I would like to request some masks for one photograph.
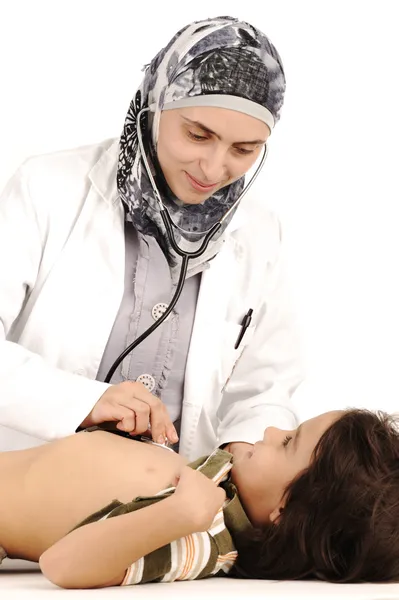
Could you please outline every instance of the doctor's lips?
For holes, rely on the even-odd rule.
[[[189,182],[196,190],[204,192],[208,192],[211,191],[218,186],[219,182],[212,184],[205,185],[186,172],[185,173]]]

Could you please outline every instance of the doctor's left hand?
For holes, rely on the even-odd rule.
[[[170,418],[166,407],[159,398],[151,394],[141,382],[126,381],[109,387],[100,398],[91,411],[81,424],[80,427],[84,428],[110,421],[117,422],[116,426],[119,430],[127,432],[133,435],[139,435],[148,432],[150,424],[151,430],[150,434],[155,442],[162,443],[167,439],[173,443],[178,441],[177,433]]]

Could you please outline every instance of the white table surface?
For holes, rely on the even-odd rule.
[[[26,598],[32,600],[73,599],[102,598],[112,600],[130,595],[136,600],[160,598],[160,600],[177,599],[230,600],[237,598],[266,600],[303,598],[312,599],[336,598],[340,600],[362,599],[367,600],[399,599],[399,584],[330,584],[318,581],[296,582],[220,579],[216,578],[201,581],[179,582],[168,584],[150,584],[135,586],[109,588],[94,590],[61,590],[46,580],[34,564],[21,561],[6,561],[0,569],[0,600],[10,600]]]

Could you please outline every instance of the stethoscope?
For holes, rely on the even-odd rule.
[[[152,109],[149,107],[144,107],[138,114],[136,120],[137,138],[145,168],[155,195],[170,244],[176,253],[182,257],[181,269],[175,293],[168,307],[160,318],[144,332],[119,355],[110,368],[104,380],[108,384],[116,370],[125,357],[129,354],[140,344],[158,327],[166,320],[173,310],[182,292],[187,272],[188,262],[190,259],[200,257],[206,250],[212,238],[221,227],[223,223],[235,209],[249,189],[258,175],[266,160],[268,152],[268,145],[265,144],[264,151],[260,162],[253,176],[241,193],[239,197],[220,220],[208,230],[204,232],[195,232],[196,235],[205,236],[203,241],[198,250],[190,252],[183,251],[176,242],[173,233],[173,227],[183,232],[186,231],[174,223],[167,209],[163,203],[149,165],[144,147],[140,122],[143,114]]]

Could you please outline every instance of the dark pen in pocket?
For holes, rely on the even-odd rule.
[[[241,329],[234,347],[234,349],[238,349],[239,346],[244,336],[244,335],[250,324],[252,319],[253,309],[250,308],[245,316],[242,321],[241,325]]]

